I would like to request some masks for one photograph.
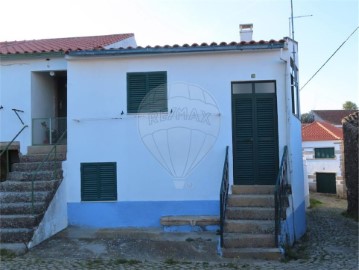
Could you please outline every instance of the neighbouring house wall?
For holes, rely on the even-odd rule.
[[[342,141],[336,140],[332,141],[303,141],[302,146],[303,152],[303,156],[306,160],[307,168],[307,172],[309,183],[309,190],[316,192],[317,190],[316,173],[335,173],[336,177],[336,189],[337,195],[341,197],[345,197],[346,192],[346,188],[345,183],[343,172],[343,146]],[[335,158],[319,159],[315,159],[315,155],[314,148],[325,148],[327,147],[334,147],[335,154]]]
[[[12,140],[12,139],[23,126],[15,114],[12,110],[13,108],[25,111],[19,114],[23,120],[25,125],[29,125],[29,128],[25,129],[16,140],[20,142],[20,150],[22,154],[26,154],[27,150],[27,146],[31,146],[31,120],[33,115],[32,112],[32,72],[39,71],[47,72],[53,70],[66,70],[66,62],[64,58],[52,58],[49,55],[37,58],[30,58],[30,56],[21,59],[17,56],[2,58],[0,68],[0,104],[4,107],[0,112],[0,142],[7,142]]]
[[[306,208],[310,207],[309,188],[309,183],[307,170],[307,166],[306,159],[303,158],[303,165],[304,181],[304,187],[305,203]]]
[[[111,44],[107,46],[105,46],[106,49],[117,48],[126,48],[130,47],[134,48],[137,47],[136,41],[134,36],[121,41]]]
[[[160,215],[205,214],[209,215],[218,214],[219,208],[218,201],[225,151],[225,147],[229,144],[230,180],[233,184],[232,169],[232,140],[231,81],[240,81],[275,80],[277,88],[277,99],[280,157],[287,142],[287,121],[286,106],[287,98],[285,92],[289,77],[285,75],[286,64],[279,58],[283,56],[279,50],[262,52],[195,54],[126,57],[107,59],[103,58],[77,59],[69,58],[68,67],[68,135],[68,161],[70,165],[68,171],[68,186],[69,224],[100,227],[133,226],[159,226]],[[212,117],[219,117],[220,128],[217,139],[211,149],[190,175],[185,178],[183,186],[176,186],[174,179],[152,155],[142,141],[139,129],[138,115],[127,114],[126,72],[167,71],[168,88],[175,87],[180,83],[191,87],[200,88],[209,94],[216,103],[219,113]],[[117,162],[117,202],[81,202],[80,167],[81,162]],[[303,196],[302,169],[301,161],[293,167],[296,175],[294,182],[302,187],[297,196]],[[298,128],[293,124],[293,132],[298,132],[299,136],[294,136],[300,146],[300,122],[297,118]],[[301,153],[297,146],[293,151],[299,151],[294,158],[296,164]],[[304,199],[297,198],[294,204],[300,204]],[[255,73],[255,79],[250,78]]]
[[[344,136],[344,142],[345,150],[344,148],[345,160],[345,174],[347,185],[347,199],[348,203],[347,212],[350,215],[358,217],[358,193],[359,189],[358,166],[358,154],[359,150],[358,137],[358,124],[359,112],[356,111],[342,120]]]

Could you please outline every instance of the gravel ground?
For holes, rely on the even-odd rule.
[[[307,210],[307,221],[308,229],[305,235],[288,253],[288,257],[281,261],[249,261],[226,259],[219,257],[216,252],[217,236],[208,233],[196,234],[172,234],[157,232],[149,233],[145,231],[139,232],[127,231],[108,231],[94,232],[90,230],[66,230],[37,246],[24,255],[16,256],[9,254],[3,254],[0,261],[0,269],[18,270],[23,269],[123,269],[289,269],[293,270],[298,269],[358,269],[358,223],[342,215],[346,208],[346,201],[330,195],[312,194],[310,198],[321,202],[314,207]]]

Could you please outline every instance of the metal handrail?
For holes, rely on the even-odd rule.
[[[44,164],[44,163],[48,161],[52,153],[54,152],[54,159],[51,161],[56,162],[57,162],[57,147],[59,144],[59,143],[64,137],[67,132],[67,130],[65,130],[58,140],[53,146],[47,155],[38,166],[35,171],[35,172],[32,177],[31,186],[31,202],[32,212],[33,216],[35,212],[34,209],[34,181],[36,180],[36,176],[37,176],[39,172],[42,168]],[[54,165],[54,170],[56,176],[56,174],[57,168],[55,164]]]
[[[10,146],[21,133],[24,129],[28,127],[28,125],[23,126],[22,128],[14,137],[7,145],[5,149],[6,150],[4,150],[0,153],[0,157],[8,150]]]
[[[224,223],[225,215],[227,204],[229,185],[229,179],[228,158],[228,151],[229,147],[227,145],[226,147],[226,151],[223,169],[222,179],[220,193],[220,243],[221,247],[223,247],[223,243]]]
[[[290,188],[288,184],[288,177],[287,173],[288,155],[287,146],[285,146],[284,149],[278,174],[276,181],[274,196],[275,202],[275,241],[277,248],[279,245],[279,239],[281,232],[281,221],[285,219],[285,209],[286,201],[290,192]]]
[[[28,127],[28,125],[24,125],[21,129],[7,145],[4,150],[0,153],[0,158],[6,151],[6,175],[9,171],[9,158],[8,154],[9,156],[8,150],[13,142],[14,142],[17,137],[21,134],[24,129]]]

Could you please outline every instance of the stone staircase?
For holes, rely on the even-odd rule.
[[[280,250],[275,245],[275,216],[274,193],[274,186],[265,186],[255,185],[249,186],[241,185],[239,186],[232,186],[232,194],[228,196],[228,201],[224,229],[224,238],[223,257],[245,259],[279,259],[281,256]]]
[[[20,162],[12,165],[11,171],[8,175],[6,181],[0,183],[0,242],[1,248],[12,249],[12,246],[23,244],[26,248],[42,218],[57,189],[63,178],[62,167],[62,162],[66,157],[66,152],[62,151],[55,156],[50,156],[49,161],[44,163],[40,171],[35,176],[35,171],[47,155],[45,151],[49,151],[49,147],[33,147],[28,150],[28,155],[20,156]],[[34,204],[32,207],[32,179],[34,179]]]

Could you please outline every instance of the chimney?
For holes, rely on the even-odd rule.
[[[239,25],[240,31],[240,41],[243,41],[248,42],[252,41],[253,29],[253,24],[241,24]]]

